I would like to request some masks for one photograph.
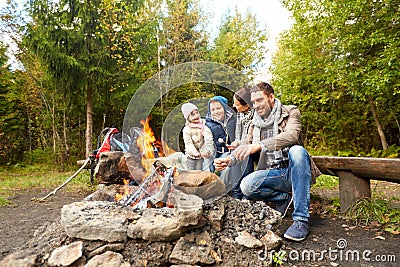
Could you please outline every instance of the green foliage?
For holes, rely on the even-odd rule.
[[[0,206],[5,206],[11,204],[11,202],[7,199],[1,196],[0,197]]]
[[[399,86],[400,73],[394,69],[399,67],[400,62],[393,62],[394,56],[399,56],[399,51],[392,48],[400,41],[397,35],[400,29],[397,20],[398,8],[397,1],[353,1],[347,0],[333,1],[311,0],[307,1],[287,0],[282,3],[292,12],[295,22],[292,28],[283,34],[280,40],[280,48],[273,61],[274,85],[284,101],[298,105],[302,111],[308,147],[319,151],[323,154],[338,153],[335,151],[348,151],[353,155],[364,154],[373,149],[381,146],[385,150],[387,145],[398,144],[400,137],[398,118],[400,109]]]
[[[35,149],[29,152],[26,152],[24,156],[24,164],[31,165],[47,163],[48,164],[56,164],[57,162],[55,161],[54,154],[50,147],[45,149]]]
[[[358,200],[353,204],[345,214],[349,218],[358,223],[368,224],[375,221],[384,226],[386,231],[389,231],[395,233],[400,233],[400,210],[392,207],[388,201],[381,199],[375,199],[363,198]]]
[[[327,175],[321,175],[317,177],[316,182],[313,186],[313,188],[331,189],[336,188],[339,186],[339,181],[338,177]]]
[[[400,158],[400,146],[392,145],[386,150],[375,150],[373,147],[369,153],[365,155],[371,157],[375,157],[394,158]]]
[[[264,58],[267,52],[265,47],[265,43],[267,40],[267,29],[262,29],[256,17],[249,12],[243,15],[236,8],[234,15],[227,14],[222,23],[219,29],[219,34],[214,41],[214,45],[210,52],[210,57],[212,61],[222,63],[241,71],[250,76],[254,75],[255,68]]]
[[[277,252],[275,252],[273,253],[272,258],[273,266],[280,266],[285,263],[287,259],[287,255],[286,251],[281,250]]]

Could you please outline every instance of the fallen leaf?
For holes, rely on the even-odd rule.
[[[385,237],[381,236],[375,236],[374,238],[376,239],[385,240]]]

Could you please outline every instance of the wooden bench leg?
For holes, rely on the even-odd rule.
[[[354,203],[357,198],[371,197],[370,180],[360,178],[356,176],[351,172],[342,171],[338,171],[339,180],[340,206],[340,212],[344,212]]]

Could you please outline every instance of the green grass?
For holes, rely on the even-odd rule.
[[[52,191],[59,186],[79,169],[78,165],[69,167],[69,170],[63,172],[59,171],[56,167],[42,164],[37,164],[35,165],[18,165],[3,167],[5,166],[0,167],[0,205],[6,205],[11,203],[6,199],[20,192],[48,190]],[[64,190],[68,192],[80,192],[84,191],[89,192],[94,190],[94,186],[90,186],[90,173],[86,170],[82,170],[76,177],[60,190]]]
[[[390,232],[394,234],[400,234],[400,209],[392,207],[390,201],[383,199],[377,199],[363,198],[356,201],[349,209],[345,214],[346,217],[349,218],[359,224],[365,224],[367,225],[372,222],[377,222],[383,226],[384,230]]]
[[[326,175],[319,175],[321,176],[317,177],[316,182],[313,186],[314,188],[323,189],[330,189],[337,188],[339,185],[339,178],[334,176]]]

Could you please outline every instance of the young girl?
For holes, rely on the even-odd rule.
[[[202,170],[203,162],[204,158],[208,158],[212,156],[213,152],[213,137],[211,132],[209,128],[205,126],[205,122],[200,116],[197,106],[191,103],[184,103],[181,108],[183,115],[186,121],[185,127],[183,129],[183,137],[185,148],[185,153],[187,157],[187,170]]]

